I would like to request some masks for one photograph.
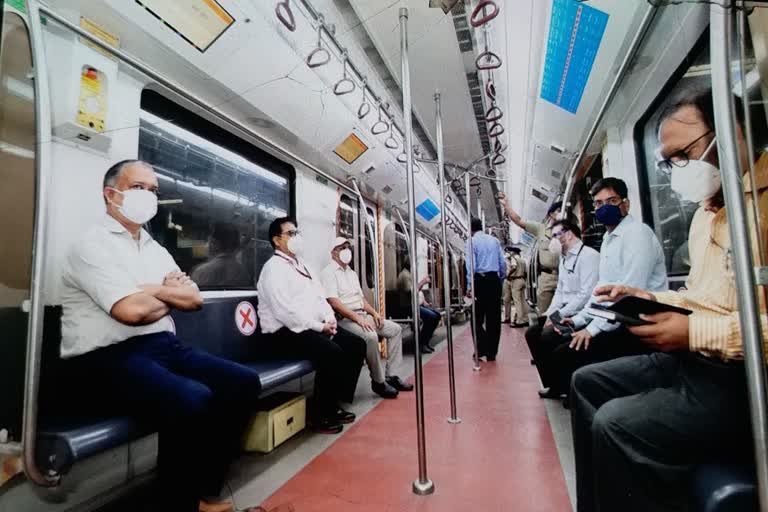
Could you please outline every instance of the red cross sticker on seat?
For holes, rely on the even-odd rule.
[[[238,304],[235,313],[235,322],[238,329],[243,335],[249,336],[255,332],[257,322],[256,311],[253,305],[247,301],[243,301]]]

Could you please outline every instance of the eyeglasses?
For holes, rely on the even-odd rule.
[[[693,146],[702,139],[712,133],[713,133],[711,129],[694,140],[681,150],[677,151],[668,157],[668,158],[657,161],[656,166],[659,171],[665,174],[670,174],[673,167],[682,168],[688,165],[690,159],[688,152],[692,146]]]
[[[625,200],[617,196],[612,196],[603,201],[604,200],[594,200],[593,202],[595,209],[598,209],[604,205],[609,204],[613,206],[618,206]]]
[[[553,237],[558,238],[565,234],[568,230],[566,229],[562,229],[556,232],[553,231],[552,234]]]
[[[300,235],[300,231],[297,229],[295,230],[289,230],[281,233],[281,236],[287,236],[290,238],[296,237],[296,236]]]

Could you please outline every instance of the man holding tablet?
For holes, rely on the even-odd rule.
[[[691,267],[685,292],[650,292],[624,285],[599,286],[595,293],[607,302],[631,296],[692,310],[690,315],[669,311],[639,316],[649,324],[628,327],[653,352],[596,364],[578,370],[573,377],[571,391],[572,420],[577,478],[577,510],[686,510],[687,482],[693,466],[705,461],[748,454],[751,441],[749,411],[737,298],[730,252],[730,239],[720,182],[711,91],[682,97],[663,112],[659,122],[660,171],[671,170],[671,187],[685,199],[701,203],[688,232]],[[755,162],[756,185],[745,176],[746,211],[751,213],[754,200],[760,214],[757,225],[765,241],[768,237],[768,157],[764,154]],[[747,169],[748,157],[741,126],[737,126],[737,140],[741,150],[743,169]],[[765,304],[761,302],[763,329],[765,333]],[[749,215],[750,227],[755,238],[755,220]],[[735,112],[744,113],[737,104]]]

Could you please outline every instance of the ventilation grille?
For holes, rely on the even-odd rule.
[[[531,195],[536,198],[546,203],[549,199],[547,195],[540,191],[535,189],[531,189]]]
[[[383,186],[382,192],[387,195],[388,195],[392,192],[393,188],[391,186],[387,185],[384,188]]]
[[[551,176],[554,178],[559,180],[561,177],[562,176],[561,173],[555,170],[551,170]]]

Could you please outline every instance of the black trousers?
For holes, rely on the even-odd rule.
[[[314,413],[318,418],[334,413],[339,402],[352,402],[366,352],[366,344],[363,339],[339,327],[336,335],[332,338],[312,330],[296,333],[286,328],[282,328],[275,333],[264,334],[263,346],[266,353],[274,358],[307,359],[313,362],[316,372],[315,376]]]
[[[501,329],[501,305],[502,281],[496,272],[474,273],[474,288],[477,336],[478,351],[479,355],[493,357],[497,355]]]
[[[654,353],[645,355],[626,357],[582,368],[573,375],[571,395],[572,419],[577,481],[577,508],[578,512],[651,511],[687,511],[687,480],[693,467],[698,463],[749,456],[751,439],[745,371],[742,363],[723,363],[700,355],[687,353],[676,354]]]
[[[572,339],[570,335],[561,335],[554,331],[553,327],[549,326],[538,331],[534,327],[529,329],[526,334],[526,338],[544,387],[548,387],[553,391],[567,394],[570,388],[571,377],[576,370],[587,365],[610,360],[620,357],[645,353],[647,350],[638,339],[623,327],[614,331],[604,332],[592,338],[587,349],[573,350],[570,345]]]
[[[261,388],[258,374],[244,366],[184,345],[170,331],[131,338],[118,344],[96,350],[66,361],[68,373],[77,382],[76,390],[88,383],[90,405],[115,414],[139,416],[159,430],[159,447],[158,462],[160,511],[197,512],[200,498],[219,495],[229,464],[239,452],[242,435],[250,414],[254,410]]]

